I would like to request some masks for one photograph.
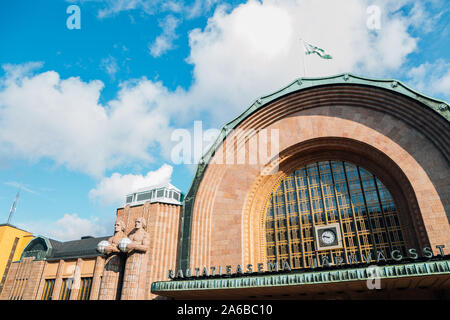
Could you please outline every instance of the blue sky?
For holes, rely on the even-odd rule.
[[[0,223],[7,220],[10,207],[20,184],[22,189],[13,224],[36,233],[63,240],[74,239],[84,235],[106,235],[111,233],[116,208],[120,206],[123,194],[146,184],[169,181],[186,193],[192,180],[194,165],[175,164],[170,157],[175,142],[170,140],[173,130],[181,128],[192,129],[194,121],[201,120],[204,129],[218,129],[247,108],[257,97],[276,90],[303,75],[303,55],[299,38],[326,49],[334,56],[329,62],[310,55],[306,60],[308,76],[321,76],[345,72],[351,72],[369,77],[396,78],[413,88],[430,96],[449,101],[450,89],[450,11],[446,1],[387,1],[351,0],[341,4],[331,0],[237,1],[74,0],[31,1],[0,1],[0,34],[1,38],[0,73]],[[69,15],[66,10],[71,4],[80,7],[81,28],[69,30],[66,25]]]

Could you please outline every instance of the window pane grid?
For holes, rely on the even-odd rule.
[[[52,297],[55,280],[56,279],[46,279],[45,281],[43,293],[41,299],[42,300],[51,300],[51,296]]]
[[[69,300],[72,287],[72,283],[73,279],[71,278],[65,278],[67,279],[63,279],[62,288],[61,286],[61,291],[60,295],[59,300]]]
[[[338,255],[348,262],[347,255],[359,254],[358,261],[365,256],[371,255],[372,261],[377,258],[374,254],[375,250],[381,250],[388,260],[392,250],[406,251],[402,228],[399,220],[394,202],[389,192],[383,184],[368,171],[353,164],[340,161],[323,161],[310,164],[295,171],[284,179],[273,193],[266,210],[265,223],[267,261],[289,261],[293,269],[306,268],[321,264],[322,258],[326,258],[332,263]],[[324,225],[331,223],[340,223],[344,248],[324,251],[317,251],[314,241],[313,228],[319,225]]]
[[[90,293],[91,289],[92,281],[92,277],[83,277],[85,278],[81,278],[80,285],[80,289],[78,295],[78,300],[89,300]]]

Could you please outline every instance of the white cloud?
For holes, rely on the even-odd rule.
[[[3,87],[0,91],[0,153],[4,156],[17,156],[35,160],[42,158],[49,158],[69,168],[100,177],[106,169],[136,161],[148,162],[153,159],[148,149],[160,141],[164,142],[170,134],[168,122],[169,118],[165,112],[160,112],[160,108],[164,108],[164,102],[167,91],[161,83],[140,79],[139,81],[123,83],[116,100],[109,101],[106,106],[99,104],[98,100],[103,83],[99,81],[84,82],[78,78],[60,79],[59,74],[53,71],[48,71],[33,76],[7,77],[0,83]],[[14,70],[16,76],[19,72]]]
[[[42,67],[44,63],[42,62],[29,62],[19,65],[9,64],[5,64],[1,66],[5,72],[5,76],[4,80],[7,81],[11,81],[4,83],[7,85],[11,83],[9,82],[13,82],[19,78],[29,75],[35,70],[41,68],[43,68]]]
[[[138,174],[137,175],[129,174],[122,175],[118,173],[114,173],[109,177],[105,177],[97,184],[96,188],[91,190],[89,193],[89,197],[93,200],[98,200],[102,203],[107,205],[123,203],[125,195],[134,191],[137,189],[164,183],[170,183],[173,167],[169,165],[164,164],[158,169],[154,171],[149,171],[145,176]]]
[[[91,235],[92,236],[96,236],[105,235],[109,233],[103,227],[98,224],[98,219],[92,219],[92,220],[80,218],[77,214],[66,214],[54,224],[57,228],[51,229],[50,235],[57,239],[66,240],[72,240],[81,238],[81,236]]]
[[[411,25],[416,28],[420,28],[423,32],[430,32],[433,28],[433,24],[436,20],[436,17],[432,17],[424,8],[424,4],[420,2],[416,2],[411,10],[410,17]]]
[[[187,90],[179,88],[171,92],[160,82],[151,81],[145,78],[132,80],[122,83],[117,98],[102,105],[98,100],[103,84],[99,81],[84,82],[79,78],[60,79],[59,74],[53,71],[29,75],[30,65],[4,67],[8,70],[0,86],[0,152],[1,156],[12,155],[32,159],[49,158],[69,168],[100,177],[108,170],[140,162],[146,164],[162,153],[167,159],[170,154],[172,127],[191,126],[194,119],[208,119],[207,127],[219,127],[239,114],[257,97],[274,91],[302,75],[302,50],[299,37],[330,52],[334,59],[324,60],[312,55],[307,58],[307,75],[312,77],[329,75],[344,72],[353,72],[368,76],[392,77],[392,73],[403,67],[409,53],[415,51],[417,40],[408,33],[408,29],[417,20],[400,15],[396,1],[348,0],[345,5],[333,0],[313,1],[267,0],[262,2],[250,1],[235,8],[219,6],[204,28],[192,30],[189,35],[190,54],[188,60],[193,66],[193,85]],[[367,28],[367,7],[374,4],[381,7],[381,29],[375,32]],[[116,10],[140,3],[136,2],[116,2]],[[446,89],[444,80],[441,90]]]
[[[169,14],[160,24],[162,29],[162,33],[155,40],[150,47],[150,53],[154,58],[159,57],[174,47],[173,42],[178,37],[176,33],[176,29],[180,22],[180,21],[173,16]]]
[[[99,18],[105,18],[113,16],[122,12],[134,10],[141,10],[144,14],[153,15],[160,11],[165,12],[169,11],[170,12],[184,15],[188,19],[195,18],[210,11],[216,3],[220,2],[220,0],[196,0],[191,4],[187,4],[183,1],[178,1],[170,0],[172,1],[158,0],[78,0],[82,2],[97,2],[102,3],[101,8],[97,14]],[[67,0],[72,1],[74,0]]]
[[[439,59],[433,63],[426,62],[422,64],[417,67],[410,69],[407,75],[409,78],[409,82],[412,87],[428,95],[433,94],[440,94],[450,98],[450,62],[443,59]]]
[[[366,9],[374,1],[346,1],[345,7],[339,2],[330,0],[318,1],[284,1],[269,0],[261,2],[251,1],[230,11],[221,5],[203,30],[195,29],[189,34],[191,51],[188,61],[194,65],[194,83],[183,102],[192,108],[211,111],[218,124],[222,124],[238,114],[257,97],[275,91],[303,74],[302,60],[303,54],[300,37],[315,45],[324,48],[332,54],[333,60],[323,60],[316,56],[306,57],[307,76],[312,77],[331,75],[343,72],[353,72],[369,76],[382,76],[389,75],[405,63],[407,55],[416,48],[416,40],[408,32],[409,20],[398,14],[390,14],[389,3],[380,2],[381,14],[381,29],[375,32],[367,28],[366,23],[368,16]]]
[[[57,240],[62,241],[77,240],[84,236],[94,236],[94,237],[110,235],[113,223],[112,221],[101,221],[97,218],[92,218],[88,219],[79,217],[77,213],[72,214],[64,214],[64,216],[55,222],[44,222],[42,221],[36,222],[18,223],[17,225],[25,230],[29,230],[36,235],[42,235]]]
[[[98,11],[98,17],[103,18],[111,16],[121,12],[122,11],[127,11],[132,10],[139,9],[148,14],[154,14],[155,10],[156,10],[157,6],[161,1],[157,0],[104,0],[105,7]],[[93,1],[98,1],[96,0],[90,0]],[[88,2],[88,0],[84,2]]]
[[[115,74],[118,72],[119,68],[117,64],[117,60],[113,57],[112,56],[108,56],[108,57],[101,60],[100,66],[110,77],[114,79],[115,78]]]
[[[183,4],[177,1],[164,1],[161,6],[161,11],[166,12],[164,11],[168,11],[174,13],[181,13],[183,10]]]
[[[195,0],[193,4],[190,6],[186,6],[185,5],[184,10],[186,13],[186,18],[189,19],[195,18],[200,16],[210,11],[214,6],[216,4],[222,2],[219,0]]]

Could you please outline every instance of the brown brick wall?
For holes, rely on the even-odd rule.
[[[176,265],[179,221],[181,210],[181,206],[158,203],[153,206],[150,216],[148,232],[150,232],[151,240],[150,256],[147,280],[147,288],[148,298],[153,299],[158,297],[150,293],[151,282],[168,280],[168,269],[174,269]]]
[[[19,262],[15,262],[11,264],[3,289],[0,295],[0,300],[9,300],[13,287],[15,278],[20,265],[20,263]]]
[[[45,265],[45,261],[32,261],[30,264],[30,268],[31,268],[30,272],[26,286],[24,290],[23,297],[24,300],[33,300],[41,298],[37,296],[41,278],[43,274],[43,272]]]
[[[63,275],[65,267],[65,262],[64,260],[60,260],[58,266],[57,272],[56,274],[56,278],[52,295],[52,300],[59,300],[59,296],[60,296],[63,279]]]
[[[80,258],[75,261],[69,261],[67,262],[63,260],[50,262],[41,260],[34,260],[32,257],[23,259],[19,262],[12,263],[5,285],[5,289],[0,296],[0,300],[6,300],[14,298],[19,298],[25,300],[39,300],[41,299],[46,279],[56,279],[52,297],[55,300],[59,299],[61,284],[63,278],[74,277],[73,288],[70,299],[75,301],[78,297],[80,277],[93,277],[93,281],[91,289],[91,300],[98,299],[100,280],[103,269],[104,259],[102,257],[82,259]]]
[[[93,275],[92,285],[91,289],[90,300],[98,300],[99,298],[100,289],[101,281],[101,276],[103,271],[104,265],[104,261],[105,261],[103,257],[97,257],[95,261],[95,265]]]
[[[31,300],[35,299],[37,293],[45,262],[43,261],[34,261],[33,257],[23,258],[20,262],[16,262],[12,264],[6,279],[4,289],[0,297],[1,300],[8,300],[12,299],[19,300]]]

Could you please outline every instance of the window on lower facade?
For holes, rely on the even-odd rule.
[[[89,300],[91,290],[92,282],[93,277],[82,277],[80,281],[80,287],[77,299],[80,300]]]
[[[67,278],[63,279],[60,295],[59,300],[69,300],[72,288],[73,280],[72,278]]]
[[[27,279],[16,279],[13,286],[12,293],[9,299],[12,300],[22,300],[23,298],[23,294],[27,281]]]
[[[347,264],[353,263],[356,257],[357,261],[375,261],[380,250],[388,261],[393,250],[399,250],[402,254],[406,254],[404,234],[393,198],[388,190],[378,178],[363,168],[348,162],[340,161],[322,161],[309,164],[296,170],[281,181],[280,185],[273,192],[266,207],[265,218],[265,242],[267,262],[283,264],[287,260],[292,269],[310,268],[321,265],[325,258],[331,264],[337,262]],[[341,237],[341,247],[328,250],[318,247],[315,231],[321,227],[334,224]],[[329,233],[323,235],[328,238]]]
[[[53,291],[55,282],[55,279],[47,279],[45,280],[44,289],[42,295],[41,300],[51,300],[52,298]]]

